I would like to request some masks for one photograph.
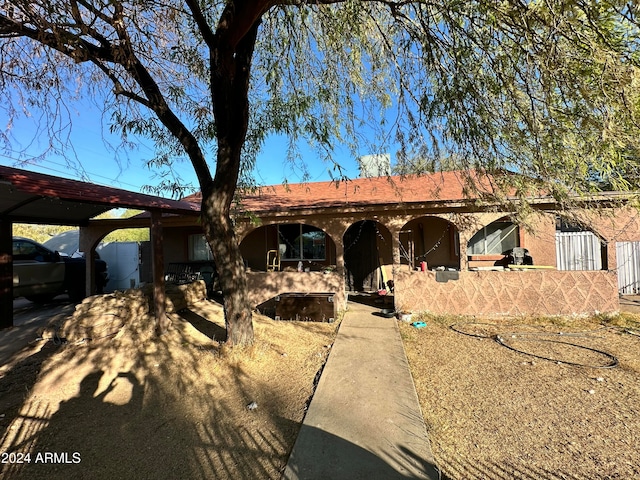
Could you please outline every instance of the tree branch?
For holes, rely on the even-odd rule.
[[[203,38],[205,42],[209,47],[209,48],[213,48],[215,43],[215,36],[206,19],[199,5],[197,0],[186,0],[186,3],[190,10]]]
[[[238,44],[250,31],[268,9],[279,3],[277,0],[236,0],[228,2],[220,17],[220,20],[217,26],[215,36],[215,44],[219,47],[223,45],[231,50],[235,50]]]
[[[84,23],[79,9],[78,4],[82,5],[99,18],[100,18],[108,24],[111,25],[111,19],[100,12],[96,12],[94,8],[90,8],[81,0],[71,0],[71,6],[72,16],[76,22],[75,26],[80,29],[81,32],[93,38],[105,47],[109,47],[109,41],[94,28]]]
[[[110,79],[114,86],[114,93],[117,95],[121,95],[134,101],[152,110],[152,107],[147,99],[125,89],[120,80],[111,69],[97,59],[91,59],[92,63],[93,63]]]
[[[105,14],[102,10],[97,9],[91,4],[84,0],[76,0],[74,1],[81,5],[98,18],[111,26],[113,19]]]

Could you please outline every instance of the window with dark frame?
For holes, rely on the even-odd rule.
[[[282,255],[282,260],[298,261],[303,260],[316,260],[320,261],[326,259],[326,233],[319,228],[303,224],[283,224],[278,226],[278,233],[279,243],[284,251]]]

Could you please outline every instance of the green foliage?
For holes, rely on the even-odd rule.
[[[361,1],[173,0],[14,0],[0,5],[0,105],[11,120],[0,141],[9,144],[11,123],[16,116],[38,113],[49,150],[63,153],[68,145],[68,124],[72,123],[64,102],[70,98],[94,98],[102,104],[112,130],[121,134],[124,146],[134,146],[131,135],[144,136],[155,142],[157,153],[147,164],[159,173],[160,184],[179,196],[183,189],[172,165],[190,160],[203,193],[203,226],[220,269],[222,290],[233,298],[225,309],[230,329],[229,344],[250,342],[253,337],[241,255],[232,240],[229,211],[238,186],[251,187],[251,166],[268,135],[286,135],[291,143],[285,158],[294,164],[300,161],[299,141],[304,138],[325,159],[337,178],[345,175],[334,159],[336,149],[346,149],[355,157],[399,149],[399,160],[419,158],[438,169],[451,164],[468,172],[466,190],[479,204],[498,201],[526,216],[530,198],[551,194],[562,205],[609,188],[634,191],[638,186],[640,83],[640,8],[633,2],[614,0],[496,2],[488,0],[426,2],[422,0]],[[159,320],[158,331],[165,331],[167,323]]]
[[[52,237],[67,231],[75,229],[77,227],[69,226],[50,225],[28,224],[13,224],[13,236],[19,236],[29,238],[39,243],[44,243]]]
[[[127,229],[119,229],[112,232],[103,238],[102,242],[141,242],[150,240],[149,228],[129,228]],[[140,210],[127,209],[123,211],[116,211],[112,210],[98,216],[97,219],[122,218],[129,218],[144,212]]]
[[[150,240],[149,232],[149,228],[134,228],[132,229],[123,229],[117,230],[107,235],[102,241],[106,243],[107,242],[142,242]]]
[[[77,227],[73,226],[45,225],[39,224],[13,224],[13,235],[30,238],[40,243],[44,243],[51,238],[64,232],[77,229]],[[136,242],[149,241],[149,228],[131,228],[129,229],[120,229],[111,233],[104,238],[102,242]],[[137,215],[143,211],[128,209],[121,212],[112,210],[95,217],[100,219],[123,218],[128,218]]]
[[[620,1],[491,2],[487,1],[383,2],[347,0],[336,2],[277,2],[263,12],[253,60],[249,95],[251,108],[239,184],[252,185],[251,168],[267,136],[276,134],[289,136],[290,146],[282,158],[306,170],[298,148],[302,139],[315,148],[338,178],[344,173],[334,159],[336,149],[345,149],[355,156],[398,149],[399,172],[460,168],[499,173],[497,198],[516,189],[520,199],[543,188],[561,202],[607,189],[634,190],[640,186],[638,120],[640,101],[638,6]],[[189,158],[181,138],[164,127],[158,116],[148,114],[154,101],[124,66],[92,52],[86,45],[124,36],[116,23],[107,21],[125,11],[127,43],[159,88],[168,107],[180,118],[204,152],[215,151],[217,134],[212,115],[217,100],[211,96],[209,54],[201,25],[181,2],[114,1],[80,6],[87,26],[80,29],[70,3],[60,0],[53,2],[18,1],[0,9],[0,34],[3,44],[3,104],[10,116],[29,113],[30,107],[42,108],[56,150],[62,150],[66,136],[58,129],[59,101],[87,93],[104,99],[111,130],[121,133],[125,145],[136,134],[154,140],[158,154],[148,162],[156,185],[178,197],[197,187],[185,184],[172,166]],[[37,12],[51,25],[57,23],[68,50],[43,48],[23,33],[17,35],[14,21],[22,11],[28,28],[40,27]],[[228,2],[207,1],[203,16],[214,31]],[[125,53],[121,42],[112,44],[117,54]],[[375,135],[362,136],[365,127]],[[11,92],[19,89],[19,102]]]
[[[515,187],[523,199],[528,194],[545,188],[560,201],[567,201],[571,195],[586,195],[599,189],[589,174],[595,172],[612,181],[616,189],[628,190],[636,187],[621,177],[626,165],[637,165],[638,154],[637,117],[639,112],[637,52],[638,26],[634,16],[635,7],[602,3],[533,2],[521,3],[460,2],[450,3],[438,11],[428,6],[416,7],[415,16],[408,16],[413,23],[419,17],[422,24],[434,25],[425,31],[422,56],[428,60],[420,66],[427,72],[427,86],[421,94],[419,114],[422,125],[416,120],[416,130],[431,132],[425,146],[420,138],[405,137],[405,157],[411,159],[411,151],[418,151],[433,163],[454,157],[461,161],[460,168],[476,168],[496,172],[513,172],[521,175],[502,175],[500,185],[506,191]]]

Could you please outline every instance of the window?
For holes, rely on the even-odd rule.
[[[579,225],[580,224],[575,223],[570,220],[560,216],[556,216],[556,231],[561,232],[579,232],[586,231],[586,229]]]
[[[510,222],[504,222],[498,221],[484,227],[473,236],[468,244],[468,255],[499,255],[515,247],[519,247],[519,231],[518,226]]]
[[[13,239],[13,249],[12,253],[14,261],[27,260],[42,262],[51,262],[56,261],[55,256],[52,252],[39,245],[38,245],[27,240],[19,240]]]
[[[204,235],[194,234],[188,236],[188,250],[189,260],[193,261],[208,260],[213,260],[213,256],[209,246],[205,239]]]
[[[279,243],[281,247],[282,257],[283,260],[324,260],[326,255],[326,234],[321,230],[312,226],[300,224],[286,224],[278,226],[278,231]]]

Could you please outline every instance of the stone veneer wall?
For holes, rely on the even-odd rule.
[[[426,311],[437,314],[496,316],[501,315],[558,315],[591,314],[598,312],[615,312],[619,310],[617,279],[616,272],[600,271],[534,271],[459,271],[459,280],[450,280],[445,283],[436,281],[436,272],[397,271],[394,276],[395,284],[395,305],[397,309],[407,308],[415,312]]]

